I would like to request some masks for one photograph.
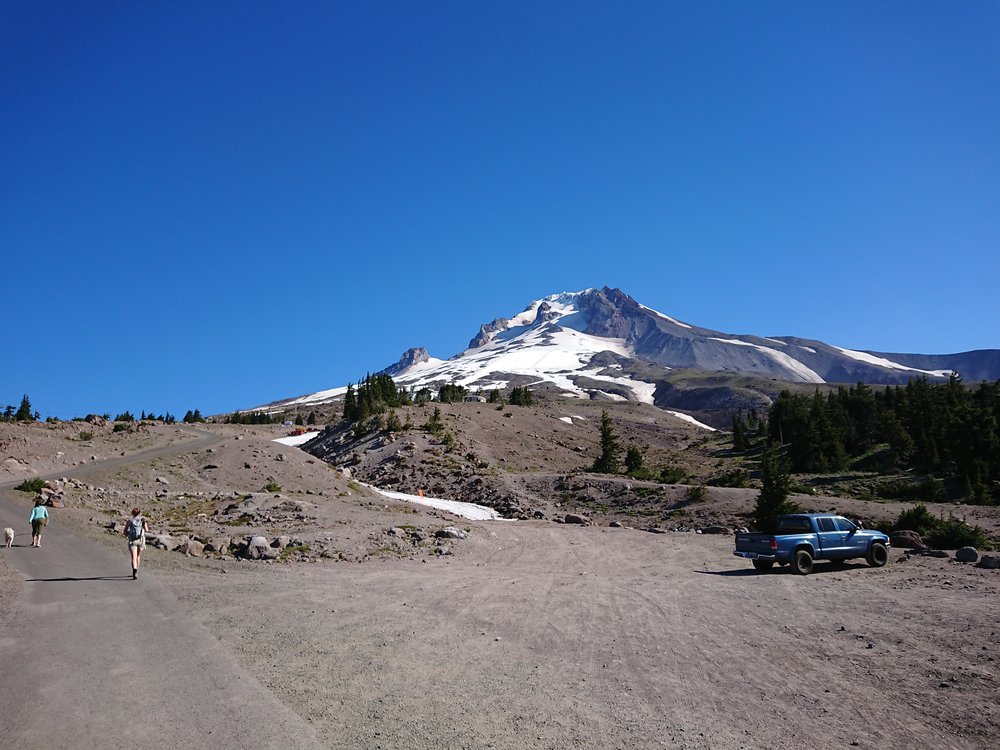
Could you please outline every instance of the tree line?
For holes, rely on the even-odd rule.
[[[904,386],[890,386],[876,390],[864,384],[834,389],[824,396],[817,390],[812,397],[783,391],[771,406],[766,427],[768,436],[782,445],[791,471],[797,473],[838,471],[867,454],[875,454],[873,467],[884,473],[910,471],[957,487],[972,502],[985,503],[998,499],[1000,479],[1000,381],[967,388],[956,375],[946,383],[931,383],[925,378],[914,379]]]

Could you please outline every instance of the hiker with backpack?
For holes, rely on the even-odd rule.
[[[32,532],[32,542],[31,547],[39,548],[42,534],[42,529],[47,525],[48,519],[48,512],[43,499],[37,499],[31,513],[29,520],[31,524]]]
[[[128,541],[128,546],[130,554],[132,566],[132,576],[133,580],[137,579],[137,575],[141,560],[141,553],[145,546],[145,534],[148,530],[148,525],[146,519],[141,515],[141,511],[138,507],[132,508],[132,517],[126,524],[124,533]]]

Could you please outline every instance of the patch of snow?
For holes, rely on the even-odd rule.
[[[501,520],[501,516],[494,509],[475,504],[438,498],[425,497],[381,489],[368,485],[374,491],[388,498],[414,503],[446,511],[459,516],[475,520]]]
[[[585,422],[585,418],[581,416],[575,415],[571,415],[572,419],[580,420],[584,420]]]
[[[768,341],[781,346],[787,346],[787,343],[782,341],[766,337],[763,337],[763,340]]]
[[[298,446],[307,442],[320,434],[319,430],[318,431],[307,432],[300,435],[283,437],[272,440],[274,442],[288,446]]]
[[[744,341],[711,337],[713,340],[730,344],[755,348],[770,357],[787,370],[796,375],[804,382],[821,383],[826,381],[817,373],[789,355],[764,346]]]
[[[689,415],[679,412],[667,410],[668,413],[682,420],[690,423],[696,426],[712,431],[717,431],[717,429],[702,423]]]
[[[282,407],[289,405],[317,403],[332,400],[346,393],[347,386],[343,386],[318,392],[285,402]]]
[[[571,425],[573,424],[573,421],[571,417],[568,417],[564,416],[562,417],[558,417],[559,420]]]
[[[834,346],[833,348],[838,350],[843,354],[855,360],[889,369],[902,370],[920,373],[936,377],[948,377],[952,374],[952,370],[946,370],[930,371],[909,367],[875,355],[864,352],[846,349]]]
[[[663,314],[653,309],[639,303],[639,307],[658,316],[659,317],[664,319],[673,324],[686,329],[691,329],[693,327],[669,316]]]
[[[628,401],[625,397],[617,394],[604,391],[600,390],[595,391],[602,395],[611,401],[619,402]]]
[[[803,350],[812,354],[816,354],[817,352],[816,350],[810,347],[803,346],[799,345],[799,348],[803,349]]]

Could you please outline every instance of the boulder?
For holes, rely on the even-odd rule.
[[[282,550],[289,546],[291,543],[291,538],[287,536],[282,535],[275,538],[272,542],[270,546],[277,549]]]
[[[162,477],[156,477],[154,482],[165,485],[169,485],[169,481],[166,478]]]
[[[260,536],[255,536],[250,538],[243,550],[243,556],[252,560],[258,560],[275,559],[281,554],[279,549],[271,547],[266,537]]]
[[[727,535],[730,533],[728,528],[724,526],[718,525],[704,527],[700,530],[702,534]]]
[[[204,555],[205,545],[193,539],[189,539],[177,547],[176,551],[188,556],[201,557]]]
[[[146,544],[158,549],[169,550],[175,546],[174,540],[167,534],[146,534]]]
[[[949,557],[948,553],[944,550],[932,549],[928,549],[922,553],[927,556],[939,558],[945,558]]]
[[[970,546],[966,546],[958,549],[955,553],[955,559],[960,562],[967,563],[976,563],[979,558],[978,550]]]
[[[917,532],[909,530],[893,531],[890,535],[890,543],[892,547],[907,549],[917,549],[925,546],[920,536]]]
[[[991,569],[1000,569],[1000,556],[996,555],[983,555],[976,567]]]
[[[589,521],[585,517],[575,514],[566,514],[564,518],[564,523],[569,524],[585,525],[589,525]]]
[[[617,521],[613,521],[609,523],[609,527],[614,528],[622,528],[622,524]]]
[[[103,426],[107,424],[107,420],[102,416],[94,414],[89,414],[85,417],[84,421],[90,424],[99,426]]]
[[[204,546],[204,550],[209,552],[220,553],[224,554],[228,552],[231,541],[230,537],[212,537]]]
[[[454,526],[450,526],[437,530],[435,533],[435,537],[439,538],[462,539],[468,538],[468,533]]]

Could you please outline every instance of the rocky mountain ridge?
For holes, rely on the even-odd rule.
[[[852,350],[811,339],[790,336],[768,337],[720,332],[680,321],[643,305],[621,290],[607,287],[552,295],[530,303],[521,313],[482,324],[466,350],[446,360],[434,358],[423,348],[410,348],[398,362],[382,370],[404,387],[437,389],[450,382],[474,392],[524,385],[557,391],[569,396],[614,401],[638,401],[666,408],[691,408],[679,404],[699,404],[705,413],[719,412],[714,423],[723,423],[732,410],[765,407],[784,384],[815,385],[864,382],[874,385],[903,384],[916,377],[945,381],[955,372],[968,382],[1000,379],[1000,350],[985,350],[943,355],[903,354]],[[271,404],[268,408],[327,403],[339,399],[345,389],[339,388]],[[679,389],[677,380],[693,372],[715,379],[710,390],[693,393],[691,383]],[[757,379],[738,389],[720,379]]]

